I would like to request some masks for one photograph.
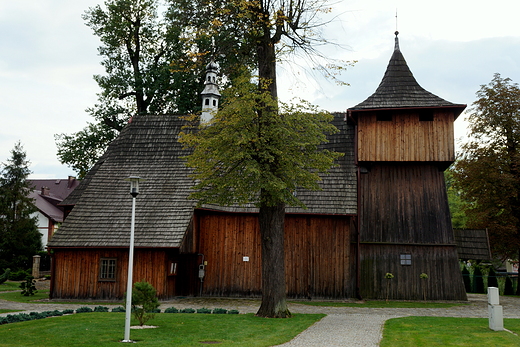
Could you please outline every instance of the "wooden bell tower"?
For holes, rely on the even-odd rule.
[[[395,48],[382,81],[374,94],[358,105],[347,110],[349,118],[356,126],[356,160],[358,168],[358,253],[358,292],[363,298],[434,300],[465,300],[466,296],[459,267],[457,251],[453,235],[443,172],[455,159],[454,146],[453,123],[466,106],[449,102],[423,89],[414,78],[400,50],[396,31]],[[393,274],[393,279],[385,278],[387,273]]]

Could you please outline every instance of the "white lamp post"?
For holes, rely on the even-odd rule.
[[[124,339],[120,342],[127,342],[131,343],[133,342],[130,338],[131,305],[132,300],[133,270],[134,246],[135,215],[136,196],[139,194],[139,180],[143,180],[137,176],[131,176],[125,180],[130,181],[130,193],[132,196],[132,206],[131,225],[128,268],[127,291],[126,301],[125,330]]]

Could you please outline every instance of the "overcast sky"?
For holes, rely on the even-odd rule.
[[[496,72],[520,83],[520,27],[518,23],[520,0],[498,0],[493,2],[480,0],[441,0],[433,1],[389,0],[338,0],[333,13],[338,17],[324,29],[324,36],[346,47],[342,49],[327,48],[327,56],[345,60],[358,60],[357,64],[342,74],[341,78],[351,86],[339,86],[320,77],[306,78],[306,73],[298,68],[285,67],[278,70],[284,77],[279,85],[279,93],[284,100],[294,96],[301,97],[329,111],[343,111],[361,102],[374,92],[382,78],[394,46],[394,32],[396,28],[396,11],[401,51],[419,84],[427,90],[451,102],[470,105],[475,99],[475,93],[481,85],[489,83]],[[72,1],[68,0],[0,0],[0,109],[0,162],[5,163],[15,143],[20,140],[31,162],[32,178],[65,178],[75,172],[58,162],[54,134],[78,132],[91,120],[85,109],[95,104],[98,88],[91,76],[104,73],[97,55],[98,40],[84,24],[81,15],[89,7],[102,3],[101,0]],[[456,138],[462,138],[466,132],[463,114],[456,122]],[[301,76],[296,81],[294,75]]]

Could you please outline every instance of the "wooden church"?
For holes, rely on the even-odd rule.
[[[443,172],[454,159],[453,122],[465,107],[442,99],[421,88],[410,71],[399,48],[397,36],[395,48],[382,82],[373,95],[360,104],[334,116],[334,123],[340,132],[330,136],[326,147],[345,154],[328,174],[322,176],[321,191],[297,191],[298,196],[309,209],[287,207],[285,223],[286,285],[288,298],[343,298],[431,300],[466,300],[449,213]],[[196,206],[196,202],[187,199],[193,184],[183,159],[188,153],[178,142],[178,134],[185,122],[180,117],[169,115],[136,115],[129,123],[78,187],[63,203],[69,215],[48,244],[52,255],[51,298],[121,299],[126,288],[132,202],[126,177],[134,176],[144,177],[136,203],[134,281],[146,280],[154,286],[162,299],[178,296],[261,296],[261,256],[257,211],[251,207]],[[203,101],[203,112],[206,118],[218,103],[219,94],[215,82],[216,66],[209,64]]]

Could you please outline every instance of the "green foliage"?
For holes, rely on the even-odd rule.
[[[220,308],[217,308],[213,309],[212,313],[215,314],[224,314],[228,313],[228,310]]]
[[[35,284],[36,282],[33,276],[27,276],[25,280],[25,281],[20,284],[20,288],[22,289],[21,294],[24,296],[32,296],[36,294],[37,292]]]
[[[11,271],[8,267],[1,276],[0,274],[0,284],[2,284],[6,281],[7,281],[9,274]]]
[[[195,309],[189,308],[184,308],[186,309],[182,309],[181,308],[180,313],[195,313],[196,311]]]
[[[449,206],[452,224],[453,228],[462,229],[466,228],[467,220],[465,209],[466,207],[464,201],[461,196],[461,192],[454,187],[453,168],[450,168],[444,172],[445,179]]]
[[[93,311],[96,312],[109,312],[109,308],[108,307],[100,306],[96,306]]]
[[[110,311],[113,312],[126,312],[125,308],[121,307],[117,307],[115,308],[114,308]]]
[[[473,293],[478,293],[483,294],[485,293],[484,284],[484,277],[481,270],[480,266],[476,266],[474,271],[473,274]]]
[[[178,309],[174,307],[170,307],[170,308],[165,309],[164,313],[179,313],[179,310]]]
[[[10,273],[8,276],[9,280],[15,281],[19,281],[23,280],[28,276],[30,275],[30,270],[25,270],[21,269],[19,270],[10,272]]]
[[[132,294],[132,312],[134,316],[139,322],[141,326],[149,320],[154,318],[153,310],[155,310],[159,305],[155,288],[149,283],[144,281],[134,283]]]
[[[453,171],[454,187],[460,192],[465,204],[468,228],[488,228],[490,242],[494,255],[501,259],[517,259],[520,246],[520,87],[508,78],[502,78],[499,74],[495,74],[491,82],[487,85],[483,85],[477,93],[478,99],[474,102],[468,120],[470,124],[470,140],[462,146],[462,156],[456,163]]]
[[[239,314],[239,311],[237,310],[231,309],[233,310],[230,310],[226,313],[231,314]]]
[[[89,313],[94,311],[89,307],[84,306],[82,307],[81,307],[77,309],[76,308],[76,313]]]
[[[198,313],[207,314],[211,314],[212,312],[212,310],[207,308],[199,308],[201,309],[197,309],[196,312]]]
[[[498,282],[497,275],[494,269],[492,268],[489,269],[487,280],[487,286],[490,287],[499,287]]]
[[[187,158],[187,166],[194,168],[195,190],[191,197],[199,200],[199,204],[210,203],[225,205],[254,203],[260,206],[273,206],[280,202],[291,205],[304,206],[294,193],[297,188],[319,189],[319,173],[326,172],[341,154],[321,149],[319,145],[326,142],[326,134],[338,131],[331,123],[332,116],[304,102],[297,105],[281,105],[279,113],[268,110],[276,107],[276,103],[267,92],[260,92],[246,79],[240,79],[235,87],[225,90],[226,100],[210,125],[202,125],[198,131],[181,133],[180,141],[195,151]],[[260,191],[268,193],[261,196]]]
[[[41,234],[38,230],[36,218],[30,216],[37,210],[32,199],[29,196],[32,189],[27,179],[30,173],[28,160],[20,142],[19,141],[11,151],[11,157],[8,159],[7,164],[3,164],[0,173],[0,268],[4,269],[9,268],[13,270],[26,269],[32,267],[32,256],[42,250]]]
[[[464,266],[462,270],[463,281],[464,283],[465,289],[467,293],[471,293],[472,292],[471,283],[470,273],[466,266]]]

